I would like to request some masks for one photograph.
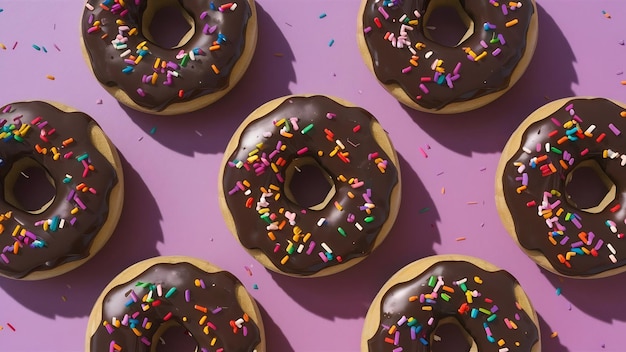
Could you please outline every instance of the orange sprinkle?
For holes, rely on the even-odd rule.
[[[553,331],[550,336],[552,338],[556,338],[558,336],[558,332],[554,331]]]
[[[511,27],[519,23],[518,19],[514,19],[510,21],[505,23],[505,27]]]
[[[215,74],[219,74],[220,72],[216,65],[214,64],[212,64],[211,67]]]
[[[457,236],[456,241],[462,241],[466,240],[466,237],[458,237]]]
[[[51,75],[46,75],[46,78],[50,80],[55,80],[55,76]]]

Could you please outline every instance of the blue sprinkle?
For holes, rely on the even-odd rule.
[[[557,288],[556,291],[556,295],[559,296],[561,295],[561,288]]]
[[[157,128],[156,126],[154,127],[152,127],[149,133],[152,135],[156,132]]]
[[[329,48],[330,47],[334,44],[335,40],[333,39],[331,39],[328,44]]]
[[[319,15],[320,20],[321,19],[326,17],[328,15],[325,13],[323,13]]]
[[[253,284],[253,289],[257,290],[259,288],[257,284]]]

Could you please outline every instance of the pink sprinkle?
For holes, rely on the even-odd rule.
[[[2,112],[4,113],[8,113],[11,109],[11,105],[7,105],[3,110]]]
[[[328,263],[328,258],[326,256],[323,252],[319,252],[318,254],[319,256],[322,260],[322,261],[326,263],[327,261]]]
[[[328,119],[332,119],[336,117],[336,114],[329,112],[326,114],[326,118]]]
[[[421,154],[422,154],[424,158],[428,158],[428,157],[427,153],[422,149],[424,148],[419,147],[419,150]]]
[[[140,87],[139,89],[138,87],[137,92],[141,97],[145,97],[146,94],[145,93]]]
[[[406,66],[408,67],[403,68],[401,72],[404,74],[409,73],[412,69],[412,67],[410,66]]]
[[[56,45],[58,44],[53,44],[54,48],[58,51],[60,52],[62,50]]]
[[[426,94],[430,93],[429,92],[428,88],[422,83],[419,86],[419,88]]]
[[[366,27],[365,27],[363,31],[365,33],[369,33],[372,29],[372,27],[370,26]]]
[[[378,10],[383,16],[386,21],[389,17],[389,15],[381,5],[380,7],[379,5]]]
[[[204,11],[203,11],[200,16],[200,20],[201,18],[202,20],[206,18],[208,16],[208,12]]]

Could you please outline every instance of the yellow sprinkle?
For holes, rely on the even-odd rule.
[[[290,256],[286,255],[281,259],[281,264],[283,264],[283,265],[288,261],[289,257]]]
[[[137,33],[137,29],[135,28],[133,28],[129,30],[128,35],[133,35]]]
[[[2,48],[2,50],[6,50],[6,46],[2,43],[0,43],[0,48]]]
[[[144,41],[140,43],[136,46],[136,49],[141,49],[147,42],[148,41]]]
[[[422,310],[425,311],[432,311],[432,306],[422,306]]]

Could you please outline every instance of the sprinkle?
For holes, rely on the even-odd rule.
[[[55,80],[55,76],[51,75],[46,75],[46,78],[50,80]]]
[[[321,13],[319,16],[320,19],[324,18],[328,15],[325,13]]]
[[[16,331],[15,327],[11,324],[9,323],[7,323],[7,325],[12,331]]]
[[[331,39],[328,44],[329,47],[332,47],[333,43],[334,45],[335,40],[333,39]]]

